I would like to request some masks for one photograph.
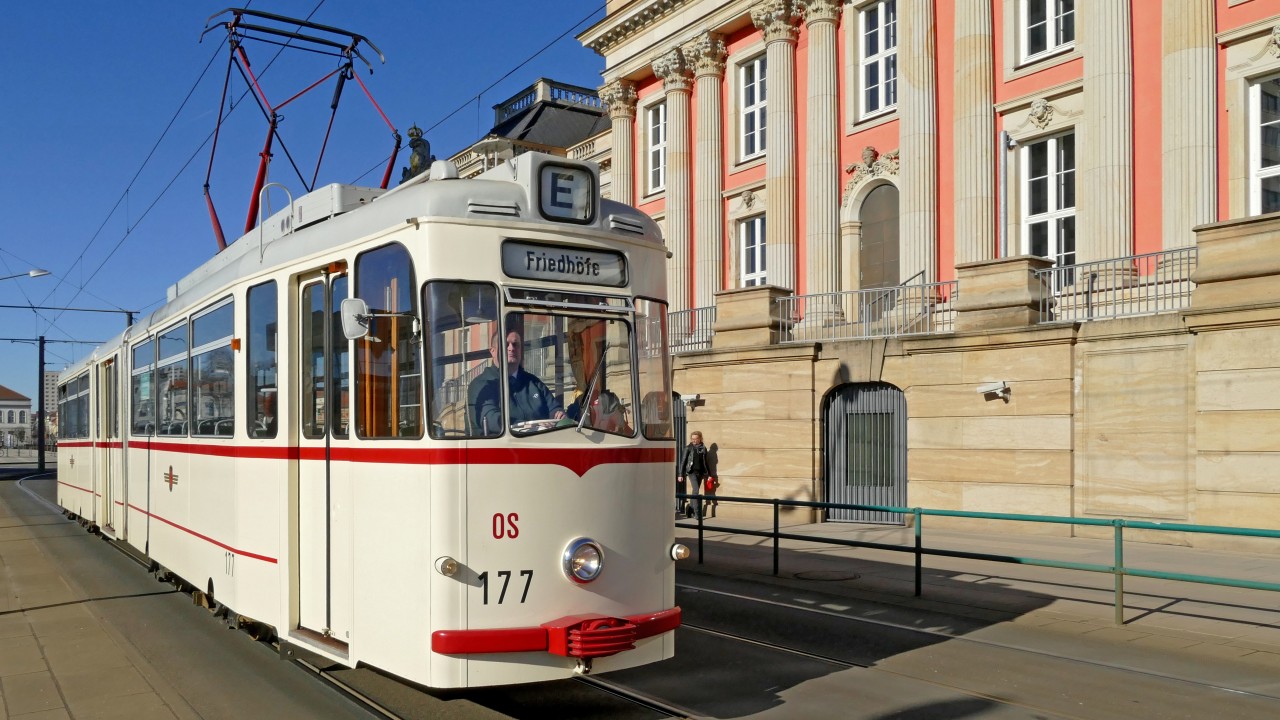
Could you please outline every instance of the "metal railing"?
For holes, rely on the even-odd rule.
[[[1195,246],[1146,254],[1050,268],[1034,272],[1046,291],[1042,297],[1040,312],[1041,322],[1079,322],[1172,312],[1188,307],[1194,285],[1190,278],[1196,267],[1198,254]]]
[[[705,523],[704,503],[737,503],[771,505],[773,510],[772,531],[715,525],[714,532],[773,538],[773,575],[779,575],[780,553],[779,541],[784,539],[851,547],[863,547],[896,552],[914,553],[915,597],[922,596],[922,561],[924,555],[931,555],[1102,573],[1114,575],[1114,620],[1117,625],[1124,625],[1124,577],[1139,577],[1280,592],[1280,583],[1163,571],[1125,566],[1124,558],[1124,529],[1167,531],[1280,539],[1280,530],[1110,519],[965,511],[756,498],[699,495],[676,493],[676,499],[692,501],[697,509],[697,523],[676,523],[677,527],[698,529],[697,554],[699,565],[703,562]],[[1108,565],[923,547],[923,520],[925,516],[953,517],[995,520],[1112,527],[1114,564]],[[780,532],[780,511],[782,507],[861,510],[909,514],[914,518],[914,545],[910,547],[892,544]]]
[[[954,330],[955,316],[954,301],[958,294],[958,284],[955,280],[935,283],[907,284],[892,287],[794,296],[778,298],[778,317],[783,326],[779,334],[780,342],[785,343],[924,335],[950,332]]]
[[[716,306],[707,306],[687,310],[675,311],[668,314],[668,336],[672,354],[710,349],[716,315]]]

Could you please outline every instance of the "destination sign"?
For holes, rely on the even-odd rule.
[[[540,208],[543,216],[550,220],[565,221],[582,224],[594,221],[595,177],[587,168],[550,163],[541,165],[539,179]]]
[[[627,281],[625,256],[621,253],[611,251],[576,248],[518,241],[506,241],[502,246],[502,263],[504,273],[510,277],[555,282],[618,287],[626,285]]]

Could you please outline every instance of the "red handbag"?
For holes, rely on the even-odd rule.
[[[705,479],[704,488],[706,492],[714,492],[718,485],[718,480],[713,476],[709,476]]]

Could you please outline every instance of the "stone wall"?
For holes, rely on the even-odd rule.
[[[908,410],[908,504],[921,507],[1280,529],[1280,369],[1280,254],[1274,251],[1280,215],[1199,227],[1200,256],[1191,308],[1181,312],[1081,323],[1036,323],[1044,289],[1029,281],[1038,259],[1009,258],[961,266],[956,333],[929,337],[778,345],[786,330],[776,311],[780,288],[747,288],[718,294],[717,334],[711,351],[678,356],[675,365],[675,389],[703,397],[688,417],[688,428],[701,430],[717,452],[722,495],[821,501],[823,494],[821,416],[824,397],[848,383],[887,382],[905,391]],[[930,517],[930,527],[1110,537],[1112,529]],[[1125,537],[1137,541],[1275,551],[1277,541],[1158,531],[1128,531]],[[765,515],[768,506],[724,506],[721,515]],[[1006,382],[1008,395],[979,393],[980,384]],[[813,513],[796,511],[790,520],[818,519]]]

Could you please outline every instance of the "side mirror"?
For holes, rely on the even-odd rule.
[[[347,298],[341,301],[340,307],[341,319],[344,336],[349,340],[356,340],[367,336],[370,331],[370,323],[372,319],[366,302],[360,298]]]

